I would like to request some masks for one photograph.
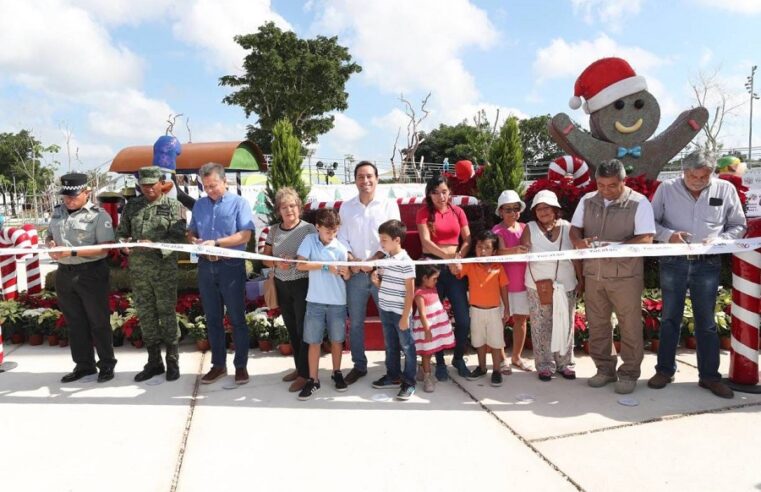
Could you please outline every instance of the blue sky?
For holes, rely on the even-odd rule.
[[[747,146],[749,105],[743,85],[752,65],[759,62],[761,0],[521,0],[517,1],[415,0],[354,1],[226,0],[0,0],[0,131],[32,130],[43,142],[64,145],[68,133],[71,151],[50,157],[61,162],[61,169],[89,169],[108,162],[124,146],[151,144],[164,130],[169,112],[189,115],[193,141],[242,139],[247,121],[241,109],[220,103],[227,90],[217,86],[219,76],[237,71],[244,54],[231,40],[235,34],[252,32],[269,19],[303,37],[337,35],[364,70],[348,82],[349,110],[336,116],[336,128],[321,138],[314,155],[325,160],[337,160],[347,154],[387,163],[398,127],[406,123],[398,97],[402,92],[416,105],[430,91],[428,130],[441,123],[455,124],[485,108],[492,119],[498,107],[502,118],[509,113],[522,117],[563,111],[584,124],[585,115],[568,107],[575,80],[588,63],[604,56],[622,56],[644,77],[661,104],[663,129],[682,111],[696,104],[689,83],[701,74],[711,74],[735,109],[727,118],[721,136],[726,147]],[[184,119],[175,132],[182,142],[188,140]],[[761,124],[754,118],[758,132],[753,144],[761,146]]]

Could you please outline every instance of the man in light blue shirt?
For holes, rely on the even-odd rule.
[[[714,313],[721,268],[721,255],[682,255],[660,257],[660,281],[663,299],[662,321],[660,329],[660,343],[655,375],[648,382],[649,388],[660,389],[670,383],[676,370],[675,357],[683,316],[686,293],[689,288],[695,322],[695,335],[697,339],[697,356],[700,386],[723,398],[733,398],[733,391],[722,382],[719,370],[719,342]],[[742,237],[746,229],[746,221],[736,189],[731,183],[713,177],[716,161],[715,156],[701,148],[688,155],[683,162],[683,177],[665,181],[658,188],[652,202],[656,227],[656,239],[662,242],[677,243],[709,242],[718,238],[733,239]]]
[[[246,276],[244,259],[199,255],[198,278],[200,295],[206,318],[209,340],[212,352],[212,369],[202,377],[201,383],[210,384],[227,375],[225,336],[223,325],[224,307],[233,327],[233,338],[235,346],[235,384],[244,384],[248,382],[247,364],[249,344],[249,334],[245,319],[245,286]],[[199,174],[207,196],[196,201],[188,229],[189,237],[192,243],[240,250],[244,250],[255,228],[250,206],[244,198],[228,191],[223,166],[214,162],[200,167]]]

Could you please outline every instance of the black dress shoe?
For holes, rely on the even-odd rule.
[[[61,379],[61,383],[67,383],[76,381],[86,376],[96,374],[97,370],[95,369],[77,369],[65,375]]]
[[[112,368],[109,368],[105,369],[101,369],[98,375],[97,382],[100,383],[106,382],[113,379],[114,377],[114,369]]]

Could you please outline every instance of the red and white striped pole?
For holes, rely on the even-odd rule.
[[[0,275],[2,278],[2,287],[3,295],[6,300],[10,299],[14,299],[18,298],[16,265],[17,255],[0,255]],[[9,228],[5,229],[0,229],[0,248],[7,247],[28,248],[32,245],[29,237],[24,229]],[[25,255],[19,255],[19,259],[25,257]]]
[[[737,391],[753,393],[760,393],[758,356],[759,346],[759,327],[761,320],[761,248],[754,251],[742,252],[733,254],[732,263],[731,352],[728,385]],[[761,219],[749,220],[747,237],[761,237]]]
[[[41,292],[42,288],[41,281],[40,258],[39,253],[31,253],[26,260],[26,271],[27,293],[32,294],[37,294]],[[39,237],[36,227],[30,224],[26,224],[22,227],[29,237],[32,249],[36,251],[38,247]]]

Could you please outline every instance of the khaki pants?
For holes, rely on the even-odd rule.
[[[618,320],[621,336],[621,358],[623,362],[617,372],[620,379],[637,380],[640,375],[640,368],[643,357],[643,328],[641,310],[641,297],[644,286],[643,277],[616,278],[599,280],[590,276],[585,276],[585,306],[589,329],[589,338],[590,354],[599,372],[608,375],[616,374],[617,357],[613,347],[613,330],[611,322],[611,313],[615,312]]]

